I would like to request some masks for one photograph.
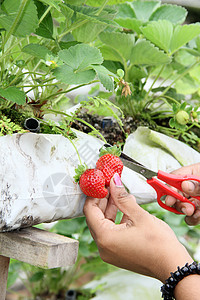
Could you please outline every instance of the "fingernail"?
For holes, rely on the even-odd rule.
[[[186,208],[182,208],[181,210],[183,213],[183,214],[187,215],[187,211]]]
[[[195,188],[195,186],[193,182],[189,181],[188,182],[188,192],[191,192],[189,193],[194,192]]]
[[[123,187],[123,185],[120,177],[118,173],[115,173],[113,177],[114,182],[117,187]]]

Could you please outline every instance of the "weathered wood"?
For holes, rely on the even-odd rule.
[[[3,256],[0,255],[0,300],[5,300],[6,294],[7,281],[9,265],[10,258]]]
[[[200,9],[200,1],[198,0],[162,0],[163,3],[176,4],[182,6],[188,7],[189,8]]]
[[[33,227],[28,228],[24,228],[19,231],[8,232],[4,233],[0,233],[0,254],[7,257],[12,258],[37,266],[44,268],[53,268],[65,266],[70,266],[74,264],[76,260],[78,252],[78,241],[50,232]]]

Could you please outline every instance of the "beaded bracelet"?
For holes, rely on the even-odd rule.
[[[177,271],[169,273],[172,275],[165,281],[165,284],[161,287],[162,297],[165,300],[173,300],[174,298],[173,294],[175,288],[178,283],[179,282],[185,277],[192,274],[196,274],[200,275],[200,263],[198,263],[194,261],[194,262],[189,265],[186,263],[182,268],[178,267],[177,266]]]

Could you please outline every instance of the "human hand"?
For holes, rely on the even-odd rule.
[[[182,202],[178,201],[178,200],[171,196],[167,196],[165,200],[166,205],[170,206],[174,206],[178,211],[183,212],[186,216],[185,220],[188,225],[196,225],[200,223],[200,200],[193,198],[189,199],[195,204],[196,208],[196,210],[190,203]],[[200,183],[196,181],[184,181],[181,186],[184,194],[186,197],[193,196],[200,196]],[[179,169],[172,172],[172,174],[181,175],[195,175],[200,177],[200,163],[199,163],[188,166],[184,167],[183,167]]]
[[[137,203],[133,195],[128,194],[122,184],[119,176],[116,173],[110,183],[110,194],[108,198],[99,199],[95,198],[87,198],[84,207],[84,211],[87,223],[93,237],[98,247],[101,258],[106,262],[116,266],[159,279],[163,282],[168,278],[171,272],[175,271],[178,265],[184,265],[186,262],[191,263],[192,259],[184,247],[180,244],[171,228],[165,223],[140,207]],[[124,214],[120,224],[115,224],[116,216],[118,209]]]

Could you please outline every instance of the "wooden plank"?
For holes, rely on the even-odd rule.
[[[65,266],[70,266],[74,264],[76,260],[78,252],[78,241],[67,237],[33,227],[28,228],[24,228],[19,231],[8,232],[4,233],[0,233],[0,255],[12,258],[37,266],[44,268],[53,268]]]
[[[7,281],[9,265],[10,258],[3,256],[0,255],[0,300],[5,300],[6,294]]]

